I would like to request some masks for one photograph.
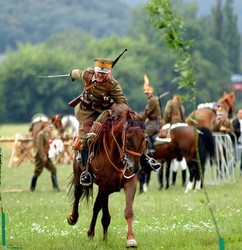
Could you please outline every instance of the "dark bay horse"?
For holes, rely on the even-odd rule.
[[[136,173],[140,170],[140,157],[145,149],[146,144],[142,118],[132,111],[126,110],[119,114],[115,113],[103,123],[99,133],[94,140],[89,149],[89,171],[93,173],[94,183],[98,185],[98,193],[94,204],[91,222],[87,234],[90,239],[94,237],[96,221],[101,208],[102,210],[102,216],[101,220],[103,228],[104,240],[107,234],[108,228],[111,221],[108,204],[109,196],[111,193],[120,191],[123,187],[125,194],[126,205],[125,212],[125,217],[128,226],[126,247],[137,247],[137,243],[134,237],[132,223],[133,225],[133,205],[136,189],[137,181],[137,177]],[[75,225],[79,218],[78,208],[79,201],[82,197],[88,199],[92,193],[93,186],[87,187],[80,185],[80,175],[82,171],[75,159],[74,161],[73,167],[74,175],[71,184],[74,188],[74,199],[72,211],[67,220],[70,225]]]
[[[207,127],[207,128],[211,129],[211,122],[214,117],[215,119],[216,113],[216,107],[222,106],[223,107],[224,107],[227,113],[229,118],[233,118],[232,117],[234,111],[235,101],[235,96],[234,92],[228,93],[224,92],[224,96],[217,101],[215,109],[208,108],[204,108],[198,109],[189,114],[189,115],[186,120],[186,123],[192,126],[192,125],[199,126]]]
[[[52,116],[48,117],[47,115],[43,114],[37,114],[32,117],[30,126],[29,131],[30,131],[33,138],[33,142],[34,148],[36,143],[36,138],[38,133],[41,129],[42,127],[42,123],[47,121],[50,120],[52,124],[53,124],[60,134],[62,134],[64,130],[61,122],[62,116],[61,114],[56,114]]]
[[[213,157],[215,149],[213,136],[210,130],[205,127],[197,127],[197,133],[195,131],[196,128],[192,126],[187,126],[186,124],[179,126],[176,123],[174,127],[171,126],[170,134],[171,140],[170,142],[162,142],[156,141],[153,147],[155,152],[154,158],[158,160],[171,162],[171,160],[176,159],[180,162],[184,156],[188,166],[190,177],[189,182],[186,189],[188,191],[192,189],[193,181],[197,180],[196,187],[198,190],[199,188],[201,177],[196,155],[196,148],[195,144],[196,136],[197,135],[199,152],[201,165],[202,169],[201,170],[203,175],[205,170],[205,165],[207,156]],[[169,168],[170,164],[168,164],[168,168],[166,170],[166,188],[170,187],[169,186],[169,176],[170,170]],[[162,130],[159,132],[167,132]]]

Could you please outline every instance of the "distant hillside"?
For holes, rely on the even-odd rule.
[[[36,1],[28,0],[12,1],[0,0],[0,52],[4,51],[6,47],[15,48],[18,41],[34,43],[38,43],[43,41],[54,33],[75,29],[83,30],[97,37],[102,37],[107,36],[113,33],[123,35],[130,16],[130,7],[123,2],[116,0],[111,1],[107,0],[98,1],[94,0],[46,0]]]

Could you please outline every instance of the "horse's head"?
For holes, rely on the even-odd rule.
[[[122,146],[123,158],[126,165],[127,170],[128,170],[132,173],[137,173],[140,169],[140,157],[143,153],[145,149],[146,144],[145,137],[145,127],[144,122],[141,117],[136,114],[135,112],[129,110],[126,112],[126,116],[124,120],[123,118],[122,139]]]
[[[227,113],[229,118],[233,118],[232,117],[234,111],[235,103],[235,96],[234,92],[228,93],[224,92],[224,96],[217,101],[217,104],[223,106],[225,109]]]
[[[62,125],[61,118],[62,120],[62,115],[60,114],[56,114],[50,117],[52,123],[56,128],[61,135],[64,131],[64,129]]]

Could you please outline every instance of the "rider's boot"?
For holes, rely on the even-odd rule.
[[[144,170],[145,171],[150,171],[152,170],[157,171],[161,166],[162,165],[158,162],[153,158],[152,158],[145,154],[142,154],[140,158],[140,162],[141,166]]]
[[[182,186],[185,187],[186,185],[186,169],[182,170]]]
[[[88,157],[88,151],[86,150],[82,150],[80,151],[82,159],[82,164],[83,172],[81,173],[80,180],[80,184],[84,186],[90,186],[92,183],[92,177],[90,173],[86,170],[87,161]]]

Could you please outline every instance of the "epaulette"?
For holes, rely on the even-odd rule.
[[[88,84],[90,81],[95,72],[94,73],[94,69],[89,67],[90,68],[85,68],[87,69],[83,70],[82,74],[82,78],[85,84]]]

